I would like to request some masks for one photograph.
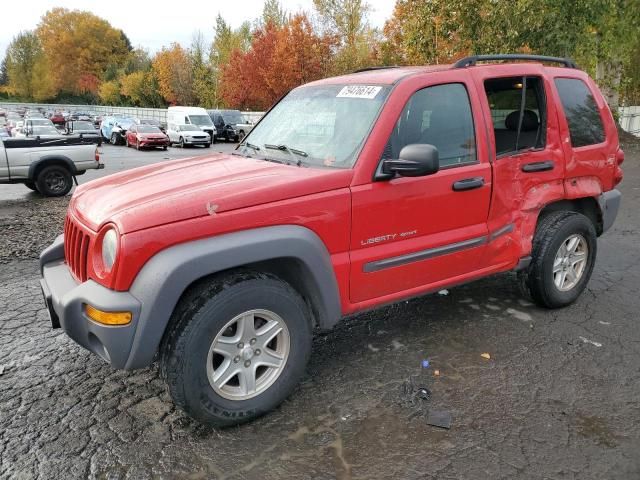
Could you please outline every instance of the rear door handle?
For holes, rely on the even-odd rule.
[[[469,190],[482,187],[484,184],[484,177],[473,177],[457,181],[453,183],[452,187],[454,191],[462,191]]]
[[[549,160],[547,161],[543,161],[528,163],[523,165],[521,169],[523,172],[528,173],[546,171],[553,170],[555,165],[553,161]]]

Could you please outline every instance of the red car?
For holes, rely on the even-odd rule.
[[[586,287],[596,262],[597,238],[613,225],[620,204],[623,154],[612,114],[593,80],[567,59],[520,55],[468,57],[452,65],[374,69],[322,80],[293,89],[266,114],[231,155],[217,154],[140,167],[79,185],[71,199],[64,232],[41,256],[42,286],[53,327],[62,327],[71,338],[117,368],[132,369],[150,366],[157,358],[174,402],[199,421],[220,426],[242,423],[270,411],[288,396],[302,376],[311,352],[313,329],[329,329],[345,316],[506,271],[517,271],[521,288],[543,308],[557,308],[572,304]],[[482,63],[515,59],[520,63]]]
[[[61,112],[55,112],[50,118],[51,121],[56,125],[65,125],[66,121],[65,117],[63,116]]]
[[[161,147],[165,151],[169,145],[169,138],[157,127],[151,125],[141,124],[134,124],[129,127],[125,136],[125,142],[127,147],[131,146],[139,150],[143,148]]]

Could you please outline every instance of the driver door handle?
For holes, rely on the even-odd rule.
[[[474,189],[482,187],[484,184],[484,177],[473,177],[454,182],[452,186],[454,191],[462,191]]]
[[[550,160],[546,161],[541,161],[524,164],[521,169],[523,172],[528,173],[545,171],[554,170],[554,162]]]

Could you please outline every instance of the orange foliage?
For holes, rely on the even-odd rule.
[[[298,85],[321,78],[327,73],[330,57],[330,42],[328,38],[319,36],[315,33],[307,16],[303,14],[297,14],[281,28],[270,22],[261,30],[254,32],[251,48],[246,52],[234,51],[228,64],[223,67],[222,78],[222,96],[226,104],[242,108],[267,109],[281,96]]]

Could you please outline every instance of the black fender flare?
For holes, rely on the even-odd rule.
[[[51,155],[47,155],[43,156],[34,162],[29,166],[28,177],[30,181],[36,181],[37,173],[48,164],[64,164],[69,170],[72,176],[77,175],[77,170],[72,160],[68,157],[64,155],[56,154]]]
[[[321,328],[331,328],[342,316],[339,290],[329,253],[321,239],[311,230],[302,226],[284,225],[247,230],[179,244],[163,250],[151,258],[138,273],[129,291],[142,305],[130,353],[125,368],[130,369],[145,367],[153,361],[173,311],[186,289],[197,280],[215,273],[259,262],[281,259],[294,259],[302,266],[306,281],[312,286],[317,306],[317,322]]]

